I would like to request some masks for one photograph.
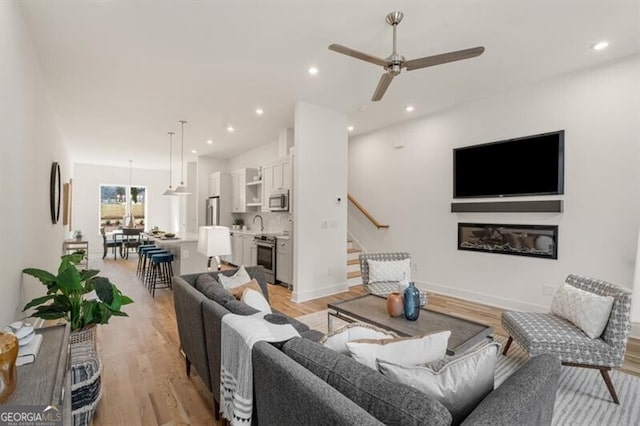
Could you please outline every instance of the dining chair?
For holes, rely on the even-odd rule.
[[[114,239],[108,239],[104,227],[100,228],[101,235],[103,239],[103,260],[106,256],[107,252],[109,248],[113,248],[114,260],[116,259],[116,247],[118,246],[118,242]]]

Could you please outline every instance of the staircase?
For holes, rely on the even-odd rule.
[[[360,269],[359,260],[358,256],[363,251],[355,247],[354,249],[353,241],[347,239],[347,282],[349,286],[352,286],[362,284],[361,274]]]

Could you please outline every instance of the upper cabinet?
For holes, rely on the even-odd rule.
[[[287,190],[291,191],[292,187],[292,173],[291,158],[287,156],[262,166],[263,206],[263,211],[269,211],[268,204],[269,196],[275,193]]]
[[[221,196],[221,190],[222,172],[216,172],[209,175],[209,197]]]
[[[261,184],[259,180],[253,180],[257,175],[257,169],[251,168],[244,168],[231,173],[232,193],[232,213],[244,213],[248,211],[248,208],[260,206],[262,205],[261,191]]]

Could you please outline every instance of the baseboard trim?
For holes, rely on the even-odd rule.
[[[294,289],[292,293],[292,302],[300,303],[335,294],[347,291],[349,286],[346,282],[332,286],[320,288],[307,291],[299,292]]]

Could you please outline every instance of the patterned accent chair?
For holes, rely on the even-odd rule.
[[[398,286],[398,282],[393,281],[369,282],[369,268],[367,260],[384,261],[394,261],[403,260],[411,257],[409,253],[405,252],[390,252],[386,253],[361,253],[359,256],[360,267],[363,285],[369,293],[385,297],[387,297],[390,292],[397,291]]]
[[[569,274],[566,283],[580,289],[602,296],[612,296],[614,300],[609,320],[600,338],[592,339],[571,323],[550,313],[534,313],[507,311],[502,314],[502,326],[510,335],[503,352],[505,356],[514,339],[531,357],[546,353],[558,356],[565,366],[599,369],[614,403],[620,404],[608,370],[622,366],[630,328],[631,292],[608,282]]]

